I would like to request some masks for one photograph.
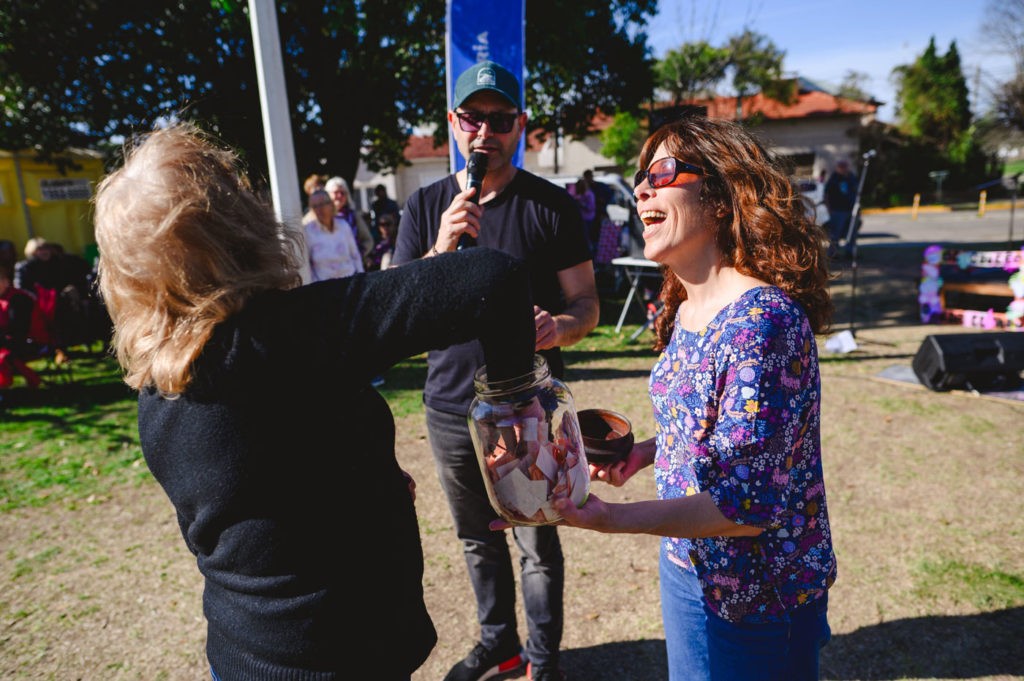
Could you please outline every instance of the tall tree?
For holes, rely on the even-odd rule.
[[[158,0],[113,4],[95,0],[37,0],[0,5],[0,103],[6,116],[0,129],[0,148],[37,148],[54,154],[70,145],[95,147],[107,139],[149,129],[162,118],[185,116],[211,128],[248,156],[249,166],[259,173],[266,165],[252,44],[245,0]],[[278,20],[299,173],[330,171],[352,180],[361,156],[375,169],[392,168],[404,162],[401,151],[415,126],[443,123],[445,110],[444,3],[414,0],[278,0]],[[552,131],[559,118],[571,133],[587,130],[595,110],[636,109],[650,95],[652,84],[644,24],[657,8],[654,0],[527,0],[527,104],[536,123]]]
[[[730,66],[732,73],[732,85],[737,95],[737,118],[741,118],[742,110],[742,100],[748,95],[759,90],[766,96],[786,104],[793,103],[797,96],[797,84],[795,80],[783,78],[783,65],[785,52],[777,47],[768,37],[747,28],[741,33],[727,39],[727,48],[730,54]]]
[[[962,70],[959,54],[954,40],[945,55],[938,54],[933,36],[924,53],[911,64],[898,66],[893,71],[897,86],[897,115],[900,129],[911,138],[919,138],[944,150],[950,149],[969,129],[971,121],[967,85]]]
[[[652,59],[647,45],[646,22],[657,10],[657,0],[527,0],[526,9],[527,34],[526,45],[526,103],[531,115],[531,124],[551,133],[561,126],[566,134],[580,139],[593,132],[591,122],[596,112],[636,111],[653,93]]]
[[[675,50],[669,50],[662,59],[656,63],[655,70],[658,86],[670,94],[674,105],[678,106],[685,101],[713,95],[714,88],[725,78],[726,70],[730,63],[730,55],[727,49],[713,47],[704,40],[692,43],[685,43]]]

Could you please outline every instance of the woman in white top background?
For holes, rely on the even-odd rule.
[[[323,190],[317,190],[309,195],[309,209],[315,215],[313,219],[304,222],[304,231],[308,253],[312,281],[319,281],[350,276],[364,271],[362,256],[348,225],[335,215],[335,207],[329,194]]]

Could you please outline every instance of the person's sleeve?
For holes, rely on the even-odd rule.
[[[525,262],[484,246],[411,262],[401,267],[333,279],[293,291],[296,301],[289,308],[294,324],[313,325],[312,332],[327,349],[317,354],[333,357],[355,378],[372,378],[404,358],[478,338],[482,343],[489,375],[502,379],[527,374],[532,368],[535,338],[532,296]]]
[[[710,481],[709,492],[714,502],[725,517],[738,523],[762,527],[774,526],[788,507],[792,453],[803,437],[811,405],[803,403],[803,372],[807,370],[810,350],[799,318],[766,315],[762,312],[757,319],[724,339],[718,360],[722,368],[717,378],[719,394],[718,414],[710,441],[710,455],[702,464],[701,478]]]

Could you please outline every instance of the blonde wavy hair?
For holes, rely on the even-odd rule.
[[[152,132],[127,151],[123,167],[102,179],[95,197],[95,230],[99,253],[99,287],[114,323],[112,346],[125,373],[125,383],[136,389],[153,386],[168,398],[181,394],[192,381],[191,367],[218,324],[241,309],[252,295],[263,290],[291,288],[301,283],[298,235],[278,223],[272,209],[252,192],[234,153],[221,147],[192,124],[184,123]]]
[[[826,252],[826,234],[808,215],[804,201],[779,163],[744,127],[730,121],[690,116],[659,128],[646,140],[639,158],[640,168],[647,168],[662,143],[670,155],[705,169],[699,196],[709,215],[721,215],[716,226],[716,243],[726,262],[742,273],[770,283],[780,288],[801,305],[815,333],[824,333],[830,327],[833,305],[829,291],[830,277]],[[656,350],[664,349],[669,342],[678,308],[687,295],[680,281],[663,267],[664,281],[659,296],[665,306],[655,322]]]

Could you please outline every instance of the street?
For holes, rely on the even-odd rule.
[[[1019,247],[1024,239],[1024,210],[1019,205],[1012,215],[1010,209],[988,210],[984,217],[979,217],[975,211],[921,212],[915,220],[909,213],[900,212],[870,213],[864,215],[857,247],[867,248],[873,245],[896,245],[922,248],[935,242],[951,245],[961,243],[984,243],[1001,244],[1005,247],[1011,239],[1011,217],[1013,222],[1012,239],[1014,246]]]

